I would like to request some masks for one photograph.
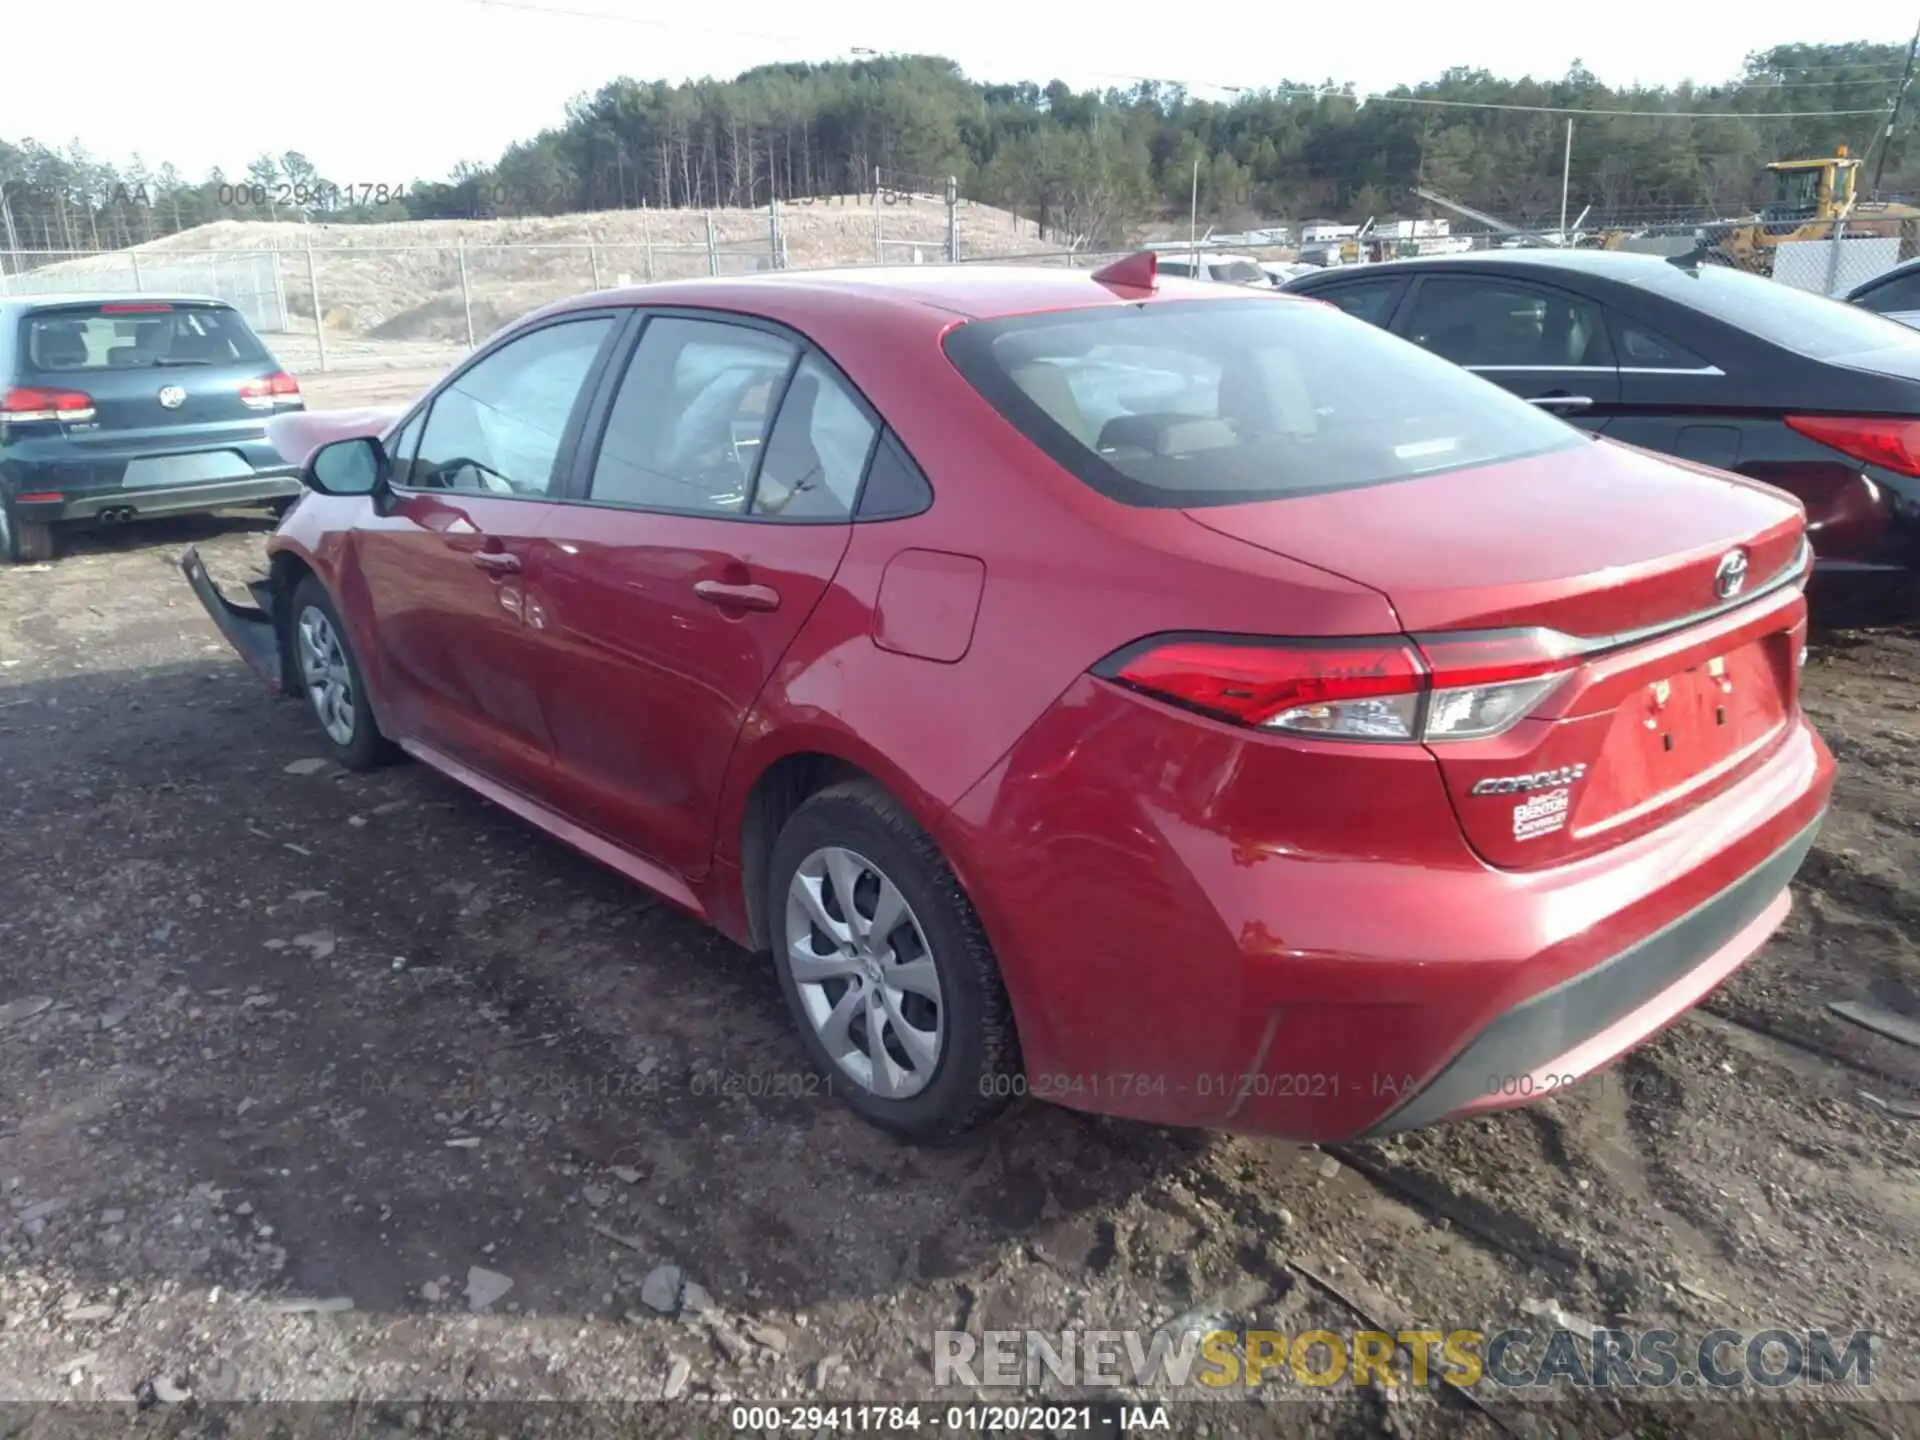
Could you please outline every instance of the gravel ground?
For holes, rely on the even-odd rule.
[[[1920,642],[1901,630],[1828,636],[1809,667],[1807,703],[1845,765],[1836,807],[1781,935],[1701,1013],[1617,1069],[1531,1110],[1335,1151],[1151,1129],[1029,1104],[957,1150],[921,1153],[872,1132],[810,1082],[770,972],[757,960],[418,764],[353,776],[326,764],[303,709],[269,698],[219,638],[169,562],[191,540],[230,587],[260,563],[265,522],[223,516],[76,541],[56,564],[0,571],[0,1400],[141,1400],[164,1422],[236,1400],[358,1402],[358,1428],[418,1432],[464,1423],[447,1405],[478,1400],[657,1401],[647,1433],[726,1432],[725,1402],[1007,1399],[1007,1393],[933,1385],[933,1332],[1031,1327],[1497,1328],[1547,1325],[1877,1331],[1871,1399],[1715,1407],[1711,1433],[1898,1433],[1892,1398],[1920,1399],[1914,1123],[1895,1111],[1920,1096],[1920,1054],[1827,1014],[1836,999],[1920,1009],[1920,767],[1913,744]],[[1289,1381],[1225,1392],[1171,1416],[1188,1434],[1703,1434],[1694,1409],[1591,1393],[1551,1406],[1477,1389],[1314,1390]]]

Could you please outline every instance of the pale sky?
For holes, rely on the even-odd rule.
[[[83,7],[81,51],[14,57],[0,86],[0,138],[63,145],[76,138],[99,158],[171,160],[194,179],[216,164],[236,179],[257,153],[301,149],[334,183],[360,185],[440,178],[460,159],[492,162],[506,144],[562,122],[567,99],[624,74],[643,79],[727,78],[758,63],[849,58],[854,49],[947,54],[978,80],[1063,79],[1077,88],[1125,83],[1142,76],[1177,82],[1217,99],[1206,87],[1333,79],[1369,90],[1433,78],[1452,65],[1476,66],[1507,77],[1561,75],[1577,57],[1606,83],[1726,80],[1749,52],[1780,43],[1905,42],[1914,32],[1916,0],[1860,0],[1821,8],[1770,0],[1610,0],[1599,6],[1524,0],[1315,0],[1186,6],[1122,0],[730,0],[700,5],[680,0],[178,0],[92,0]],[[6,0],[48,18],[57,13],[32,0]],[[1870,89],[1857,103],[1878,106],[1887,96]]]

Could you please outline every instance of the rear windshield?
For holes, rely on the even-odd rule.
[[[29,371],[47,373],[204,364],[256,363],[266,359],[264,348],[237,311],[225,307],[147,305],[131,302],[28,313],[24,321],[23,350]]]
[[[1687,267],[1662,263],[1647,265],[1634,275],[1634,283],[1804,357],[1823,360],[1879,350],[1920,346],[1914,331],[1861,308],[1790,286],[1773,279],[1714,264]]]
[[[1583,443],[1582,433],[1464,370],[1327,305],[1277,297],[1227,301],[1152,303],[1024,316],[960,325],[945,341],[950,359],[976,389],[1041,449],[1100,492],[1131,505],[1177,507],[1229,504],[1402,480],[1564,449]]]

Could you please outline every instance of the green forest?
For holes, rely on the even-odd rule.
[[[1606,223],[1651,223],[1748,213],[1764,198],[1766,161],[1823,154],[1844,143],[1883,173],[1883,193],[1920,188],[1911,103],[1902,107],[1883,158],[1881,137],[1909,55],[1904,43],[1786,46],[1756,53],[1724,84],[1611,89],[1577,64],[1561,79],[1505,79],[1468,68],[1372,97],[1330,84],[1285,83],[1206,99],[1168,85],[1077,92],[1060,83],[980,84],[942,57],[910,56],[757,67],[733,79],[670,83],[621,78],[569,104],[561,124],[441,178],[390,177],[392,184],[342,189],[300,151],[260,155],[243,174],[190,177],[151,156],[104,161],[74,144],[0,140],[0,246],[45,249],[109,249],[222,218],[358,221],[544,214],[635,207],[731,207],[884,188],[942,193],[951,175],[967,199],[1011,208],[1060,232],[1107,242],[1152,219],[1187,213],[1197,165],[1201,218],[1217,225],[1428,214],[1417,185],[1522,225],[1558,220],[1567,117],[1573,113],[1571,205]]]

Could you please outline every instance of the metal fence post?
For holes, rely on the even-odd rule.
[[[716,230],[712,214],[709,210],[705,215],[706,247],[710,276],[718,276],[720,272]]]
[[[949,176],[947,180],[946,194],[947,212],[947,263],[952,264],[959,263],[958,210],[959,196],[958,192],[957,177]]]
[[[872,194],[874,255],[875,262],[880,264],[884,259],[880,197],[880,169],[876,166],[874,170],[874,181]]]
[[[591,243],[588,247],[593,290],[597,291],[603,288],[597,252],[597,246]]]
[[[1844,239],[1846,220],[1844,216],[1833,224],[1828,240],[1829,254],[1825,289],[1822,294],[1831,299],[1838,287],[1841,246]]]
[[[143,293],[143,287],[139,256],[137,250],[130,249],[128,253],[132,269],[135,293]]]
[[[777,195],[770,186],[770,191],[768,211],[769,228],[770,268],[777,269],[782,268],[782,251],[779,206]]]
[[[283,332],[290,329],[290,319],[285,290],[285,281],[280,251],[276,248],[268,253],[272,267],[274,293],[276,308],[276,321],[278,329]]]
[[[650,219],[647,208],[643,203],[641,213],[644,265],[644,279],[646,283],[651,283],[655,280],[653,248]]]
[[[476,343],[464,239],[460,239],[457,246],[457,255],[459,276],[468,346],[470,350],[474,348]]]
[[[322,307],[320,288],[318,284],[316,259],[313,247],[309,244],[306,249],[310,295],[314,316],[318,354],[318,367],[323,374],[328,368],[326,343],[324,329],[324,315]]]

